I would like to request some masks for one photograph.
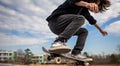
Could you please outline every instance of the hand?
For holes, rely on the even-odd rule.
[[[98,5],[95,3],[88,3],[87,6],[87,8],[91,11],[95,13],[97,13],[99,9],[98,10]]]
[[[76,2],[75,5],[80,6],[86,7],[87,8],[91,11],[95,13],[97,13],[99,9],[98,10],[98,5],[95,3],[90,3],[83,1],[79,1],[81,2]]]
[[[103,36],[107,35],[108,33],[100,28],[99,25],[95,24],[94,26],[98,29]]]
[[[109,34],[105,31],[103,30],[99,31],[101,32],[103,36],[105,36]]]

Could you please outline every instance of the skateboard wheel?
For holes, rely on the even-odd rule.
[[[90,65],[87,61],[86,63],[85,61],[84,66],[90,66]]]
[[[46,62],[47,61],[50,61],[51,60],[51,56],[49,55],[48,55],[44,58]]]
[[[57,57],[54,59],[57,64],[60,64],[62,61],[61,57]]]

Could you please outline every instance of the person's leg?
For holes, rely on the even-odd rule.
[[[81,28],[76,32],[75,36],[76,34],[78,36],[76,44],[74,47],[73,51],[72,49],[72,54],[75,55],[80,54],[84,47],[85,43],[88,33],[87,29],[83,28]]]
[[[59,17],[57,18],[59,19],[53,20],[56,22],[51,22],[51,24],[49,24],[50,28],[52,31],[53,32],[58,35],[58,38],[56,39],[51,47],[52,47],[51,50],[57,49],[54,47],[58,46],[57,48],[61,48],[62,47],[58,47],[62,45],[59,44],[64,44],[64,41],[65,42],[75,34],[80,28],[84,23],[84,21],[85,21],[83,16],[79,15],[74,15],[70,14],[68,15],[63,15]],[[61,43],[62,41],[63,43]]]
[[[55,20],[55,22],[51,22],[51,24],[49,24],[50,28],[52,31],[53,32],[59,36],[58,39],[59,39],[59,37],[65,38],[68,39],[74,35],[80,28],[84,23],[85,21],[84,17],[80,15],[66,14],[68,15],[63,15],[57,18],[59,19]]]
[[[85,43],[88,33],[88,31],[84,28],[80,28],[76,33],[75,35],[79,36],[78,37],[76,44],[74,47],[74,50],[73,48],[71,56],[78,59],[84,59],[86,61],[93,61],[93,59],[92,58],[88,58],[85,56],[81,55],[81,51],[83,50]]]
[[[73,15],[68,15],[69,17],[67,18],[72,17],[70,21],[72,22],[68,24],[70,25],[67,25],[67,26],[62,33],[59,34],[60,37],[64,37],[69,39],[70,38],[79,30],[84,23],[85,21],[84,17],[79,15],[75,15],[71,16]],[[64,16],[62,18],[66,17],[68,16]]]
[[[84,61],[93,61],[93,59],[92,58],[88,58],[85,56],[81,55],[81,51],[83,50],[85,43],[88,33],[87,29],[85,28],[81,28],[74,34],[78,36],[76,44],[73,49],[71,55],[73,57],[79,59],[84,59]]]

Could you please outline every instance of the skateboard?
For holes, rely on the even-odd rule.
[[[56,53],[50,52],[44,47],[42,47],[42,49],[45,53],[49,54],[46,58],[47,61],[54,60],[55,60],[56,63],[59,64],[61,63],[63,59],[66,59],[74,61],[74,66],[91,66],[89,62],[91,61],[87,61],[83,59],[78,59],[70,56],[64,53],[58,54],[60,53]]]

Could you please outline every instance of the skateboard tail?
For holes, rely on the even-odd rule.
[[[42,49],[44,52],[49,54],[50,53],[46,48],[42,47]]]

